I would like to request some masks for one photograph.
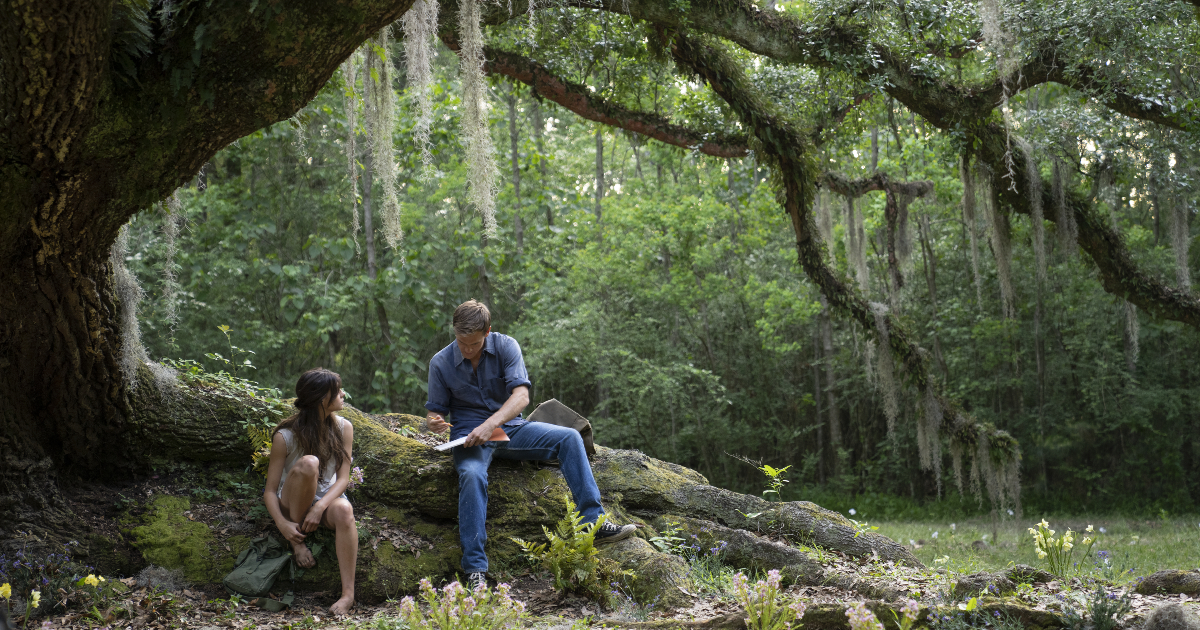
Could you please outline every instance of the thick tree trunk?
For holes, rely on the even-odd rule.
[[[16,261],[0,274],[0,363],[5,377],[0,379],[0,512],[0,539],[17,530],[53,530],[66,525],[64,508],[56,486],[58,474],[112,477],[127,472],[138,459],[123,438],[128,429],[130,406],[117,359],[120,345],[111,273],[106,254],[81,254],[67,259],[47,256],[44,244],[38,256]]]

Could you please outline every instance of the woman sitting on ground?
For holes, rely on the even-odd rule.
[[[314,566],[315,560],[305,543],[306,536],[322,525],[336,531],[336,551],[341,577],[342,597],[329,608],[334,615],[346,614],[354,604],[354,584],[358,545],[358,536],[352,507],[344,494],[350,478],[353,437],[353,425],[333,412],[343,409],[342,383],[338,374],[317,367],[304,373],[296,384],[295,413],[280,423],[273,432],[264,503],[281,533],[292,545],[296,562],[302,569]]]

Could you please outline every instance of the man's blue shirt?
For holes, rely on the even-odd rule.
[[[509,336],[493,332],[486,336],[478,367],[473,369],[470,361],[463,358],[456,342],[452,342],[434,356],[429,365],[428,399],[425,405],[428,410],[447,416],[447,421],[452,423],[451,439],[464,437],[498,411],[511,395],[514,388],[523,385],[532,388],[518,342]],[[503,426],[514,427],[527,422],[519,415]]]

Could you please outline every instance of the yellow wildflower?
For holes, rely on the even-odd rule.
[[[1085,531],[1088,533],[1092,533],[1093,531],[1093,526],[1089,524]]]
[[[83,580],[85,584],[95,587],[99,585],[99,581],[94,574],[90,574]]]
[[[35,590],[30,594],[32,595],[30,605],[34,608],[38,608],[39,606],[41,595],[40,591]]]
[[[1039,559],[1043,559],[1047,557],[1048,554],[1044,551],[1039,549],[1038,554]]]
[[[1061,547],[1065,550],[1069,550],[1073,547],[1072,543],[1068,542],[1064,542]]]
[[[2,585],[0,585],[0,596],[7,600],[11,597],[11,586],[9,583],[5,583]]]
[[[1092,543],[1092,538],[1088,537],[1084,537],[1081,541],[1083,545],[1088,545]]]
[[[102,582],[106,581],[104,577],[102,576],[98,576],[98,580],[101,582]]]
[[[1044,518],[1038,525],[1043,528],[1049,528],[1049,524]]]

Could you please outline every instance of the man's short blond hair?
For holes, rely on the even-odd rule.
[[[459,305],[454,312],[452,322],[455,335],[466,335],[488,331],[491,322],[489,309],[482,303],[472,299]]]

